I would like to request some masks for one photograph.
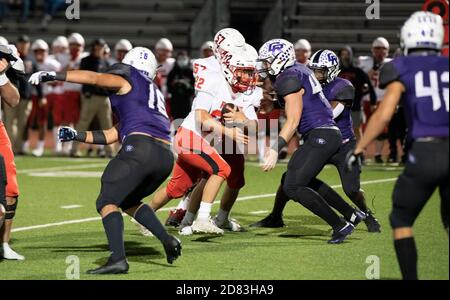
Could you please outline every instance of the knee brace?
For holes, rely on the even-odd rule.
[[[6,208],[5,219],[8,220],[12,220],[14,218],[18,204],[18,198],[14,198],[15,200],[13,204],[7,204],[5,210]]]

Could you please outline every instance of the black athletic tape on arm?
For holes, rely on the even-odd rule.
[[[82,143],[86,142],[87,137],[87,133],[85,132],[78,132],[76,136],[75,135],[75,140],[80,142],[84,142]]]
[[[287,145],[287,143],[285,139],[283,137],[279,136],[278,138],[278,142],[273,144],[271,148],[276,151],[279,152]]]
[[[66,81],[67,76],[67,72],[57,72],[55,78],[58,81]]]
[[[97,130],[99,131],[92,131],[93,139],[93,144],[106,145],[107,143],[107,141],[106,136],[102,130]]]

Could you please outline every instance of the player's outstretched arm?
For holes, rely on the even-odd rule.
[[[72,70],[65,72],[49,72],[41,71],[35,73],[30,77],[29,82],[36,85],[42,82],[60,81],[64,81],[81,84],[85,84],[98,86],[106,89],[114,91],[118,94],[125,94],[131,90],[131,86],[127,80],[120,76],[112,74],[100,73],[90,71],[82,70]]]
[[[296,131],[301,119],[303,107],[303,102],[302,97],[304,93],[303,89],[299,91],[285,96],[285,109],[286,121],[281,130],[278,138],[278,142],[273,145],[267,152],[265,156],[264,162],[262,166],[263,171],[267,172],[273,169],[277,163],[279,151],[285,146],[287,145],[288,141],[292,138]]]
[[[116,126],[106,130],[92,131],[78,132],[74,129],[69,127],[63,127],[59,128],[58,137],[60,142],[77,141],[90,144],[108,145],[117,142],[119,139],[119,133],[116,124]]]

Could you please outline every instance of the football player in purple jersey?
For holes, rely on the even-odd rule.
[[[361,168],[354,168],[351,172],[347,172],[345,161],[347,153],[356,146],[356,140],[351,115],[351,108],[354,100],[355,90],[353,86],[348,80],[338,77],[339,71],[339,60],[336,54],[329,50],[318,50],[311,58],[308,65],[323,88],[323,92],[333,108],[333,117],[342,134],[342,142],[339,150],[329,159],[327,163],[334,165],[338,170],[341,180],[343,189],[345,193],[361,211],[355,209],[348,205],[336,191],[320,179],[315,178],[307,185],[322,196],[328,204],[342,214],[347,221],[351,222],[355,226],[363,220],[366,224],[369,232],[380,232],[381,227],[374,215],[368,208],[366,204],[364,193],[360,188],[360,178]],[[289,199],[284,192],[282,188],[279,188],[276,195],[274,208],[270,215],[263,219],[251,225],[253,227],[267,227],[272,228],[283,227],[282,212],[286,204]]]
[[[328,242],[332,244],[342,243],[354,229],[354,225],[338,216],[322,196],[308,185],[320,172],[328,161],[338,150],[342,142],[342,136],[334,120],[331,106],[323,93],[321,85],[315,77],[313,72],[307,67],[296,62],[294,48],[290,42],[282,39],[274,39],[265,43],[259,51],[259,58],[263,66],[261,72],[274,77],[274,88],[279,97],[285,105],[286,122],[279,134],[278,141],[266,152],[264,162],[262,167],[264,171],[269,171],[275,167],[278,157],[278,151],[282,149],[297,131],[302,135],[303,144],[293,155],[288,164],[288,168],[282,179],[282,190],[288,198],[298,202],[328,223],[333,229],[332,237]],[[347,205],[344,200],[342,204]]]
[[[439,15],[423,11],[415,13],[406,21],[401,30],[401,45],[405,56],[398,57],[383,66],[380,71],[380,87],[387,89],[379,108],[371,118],[363,137],[354,150],[349,153],[347,161],[349,169],[359,164],[359,157],[365,149],[390,121],[399,103],[403,105],[408,126],[408,138],[411,145],[404,171],[397,180],[393,193],[393,206],[390,219],[394,237],[394,244],[403,279],[410,280],[418,279],[417,268],[417,252],[412,228],[423,207],[437,188],[441,199],[441,215],[444,226],[448,234],[449,217],[449,59],[439,54],[443,43],[444,31],[442,19]]]
[[[32,84],[55,80],[94,85],[107,89],[112,107],[119,121],[119,125],[108,130],[79,132],[69,127],[62,127],[59,131],[59,139],[63,142],[74,140],[86,143],[104,145],[122,141],[122,148],[116,157],[109,162],[101,178],[101,190],[96,203],[97,210],[100,214],[107,237],[111,254],[107,263],[97,269],[89,270],[87,274],[110,274],[127,273],[129,268],[125,253],[123,235],[124,225],[121,210],[131,216],[155,235],[163,244],[167,257],[167,262],[172,263],[181,253],[181,242],[169,234],[148,205],[142,203],[142,199],[153,193],[171,173],[174,161],[170,145],[170,130],[169,119],[165,110],[165,99],[153,81],[157,67],[156,59],[149,49],[137,46],[128,52],[121,63],[115,64],[105,73],[77,70],[58,73],[52,72],[38,72],[29,77]]]

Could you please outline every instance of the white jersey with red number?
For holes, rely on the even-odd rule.
[[[377,101],[381,101],[384,95],[385,91],[379,88],[379,71],[382,65],[393,60],[390,58],[385,58],[383,62],[381,64],[376,71],[374,71],[372,76],[368,73],[373,69],[374,65],[374,60],[372,56],[362,56],[358,58],[358,66],[367,74],[368,74],[375,91],[377,97]],[[370,94],[366,94],[363,98],[363,101],[370,101]]]
[[[68,54],[66,53],[56,53],[58,54],[53,54],[48,57],[59,62],[61,67],[60,70],[61,71],[65,69],[69,62],[70,58]],[[53,87],[52,93],[60,95],[64,94],[64,82],[57,82]]]
[[[165,97],[168,97],[167,79],[169,74],[172,70],[175,64],[175,59],[173,58],[168,58],[165,62],[161,64],[161,65],[158,69],[158,73],[159,83],[161,86],[161,91]]]
[[[49,56],[49,57],[46,58],[44,62],[40,63],[38,61],[37,65],[37,69],[40,71],[50,72],[51,71],[57,72],[61,71],[61,64],[57,61]],[[51,83],[44,83],[42,86],[42,91],[44,96],[51,94],[55,92],[54,90],[56,85]]]
[[[221,108],[227,103],[233,103],[245,114],[248,119],[253,120],[257,120],[257,116],[255,111],[255,107],[259,107],[260,101],[263,97],[263,93],[262,89],[258,87],[249,95],[241,93],[234,93],[224,76],[221,70],[221,66],[215,57],[211,57],[203,59],[199,59],[194,62],[194,74],[196,81],[195,85],[196,95],[193,102],[191,112],[180,126],[192,131],[201,136],[205,137],[209,132],[200,132],[199,126],[196,126],[195,111],[201,109],[206,111],[217,120],[221,118]]]

